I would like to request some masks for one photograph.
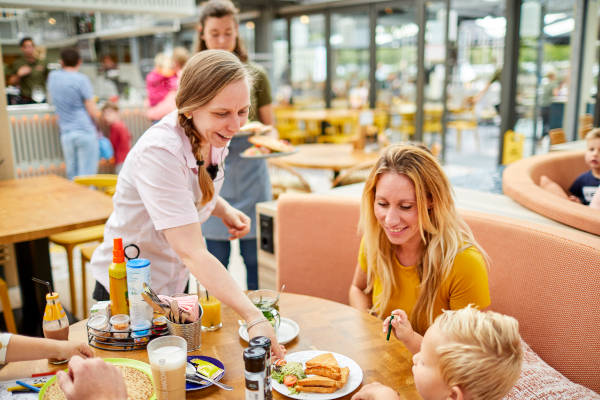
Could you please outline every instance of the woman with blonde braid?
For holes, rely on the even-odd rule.
[[[113,200],[114,209],[106,225],[103,242],[93,254],[91,265],[96,282],[94,297],[98,300],[108,299],[108,267],[111,262],[113,238],[121,237],[125,243],[137,243],[143,257],[151,261],[152,286],[158,293],[170,295],[184,291],[190,272],[214,295],[241,315],[248,322],[250,337],[263,335],[271,338],[276,355],[281,356],[284,350],[278,346],[273,329],[261,312],[254,306],[215,257],[210,254],[204,245],[201,223],[211,215],[219,216],[232,238],[239,238],[248,233],[250,220],[245,214],[229,205],[219,194],[224,175],[223,165],[231,138],[247,120],[250,101],[251,76],[236,56],[226,51],[211,50],[197,54],[189,60],[183,71],[176,99],[177,110],[170,113],[144,133],[129,153],[122,168]]]
[[[394,145],[386,149],[372,170],[365,185],[362,197],[360,227],[363,234],[355,275],[349,293],[350,304],[356,308],[371,312],[382,318],[394,316],[392,322],[396,335],[412,353],[418,352],[424,333],[443,309],[454,310],[473,304],[482,310],[490,304],[486,256],[475,240],[470,230],[457,213],[454,204],[450,184],[436,159],[427,151],[414,146]]]

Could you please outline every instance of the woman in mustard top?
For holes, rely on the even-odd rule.
[[[415,146],[393,145],[386,149],[372,170],[365,184],[361,206],[360,228],[363,233],[358,262],[349,295],[350,304],[356,308],[371,312],[382,318],[394,315],[393,323],[398,337],[412,353],[419,352],[422,336],[433,321],[445,309],[459,309],[471,304],[483,309],[490,305],[486,256],[475,240],[471,231],[456,211],[449,182],[436,159],[426,150]],[[399,327],[404,334],[398,336]]]

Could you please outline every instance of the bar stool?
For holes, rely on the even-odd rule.
[[[100,244],[92,244],[90,245],[83,245],[80,247],[81,259],[81,268],[82,276],[81,274],[82,290],[82,297],[83,315],[84,319],[88,317],[87,300],[87,295],[86,272],[86,264],[91,261],[91,258],[95,250]]]

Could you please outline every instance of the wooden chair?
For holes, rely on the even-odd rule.
[[[74,230],[53,235],[49,237],[50,242],[64,247],[67,253],[67,257],[69,276],[69,283],[72,313],[77,315],[77,301],[75,293],[74,273],[73,262],[73,255],[75,247],[84,243],[103,240],[104,228],[104,224],[96,226]],[[96,174],[98,175],[79,176],[74,178],[74,182],[88,186],[93,186],[102,191],[108,195],[114,194],[117,181],[117,175],[107,174]],[[85,316],[87,301],[86,297],[85,274],[85,269],[82,263],[82,272],[84,301],[83,304],[84,310],[83,312]]]
[[[273,198],[277,199],[282,193],[291,192],[311,193],[311,189],[310,185],[300,173],[284,162],[276,159],[268,159],[267,162],[272,190]]]
[[[0,302],[2,306],[6,328],[8,332],[13,333],[17,333],[13,312],[8,293],[8,288],[6,282],[0,278]],[[10,258],[8,246],[6,245],[0,245],[0,264],[6,263]]]
[[[472,131],[474,134],[476,145],[477,150],[481,149],[480,148],[480,140],[478,130],[478,123],[473,108],[466,108],[454,111],[457,115],[452,120],[448,122],[447,127],[456,130],[457,137],[456,144],[457,150],[461,151],[462,141],[462,131]]]
[[[566,137],[564,130],[561,128],[557,128],[549,131],[550,143],[552,145],[563,143],[567,142]]]
[[[366,181],[367,178],[373,166],[376,164],[377,160],[371,160],[356,165],[352,167],[341,172],[334,180],[331,187],[335,187],[352,184]]]

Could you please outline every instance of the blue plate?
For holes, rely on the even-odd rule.
[[[187,359],[190,362],[195,359],[204,360],[213,364],[222,369],[224,371],[214,379],[217,381],[221,380],[225,373],[225,367],[223,363],[219,360],[211,357],[205,356],[188,356]],[[202,389],[207,387],[213,385],[213,384],[205,380],[206,384],[197,384],[186,381],[186,391],[192,391]]]

